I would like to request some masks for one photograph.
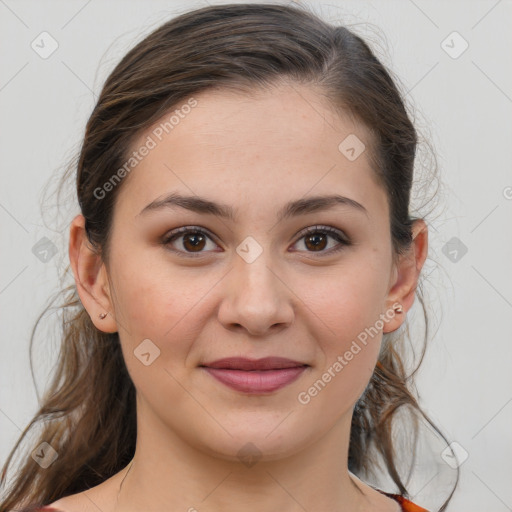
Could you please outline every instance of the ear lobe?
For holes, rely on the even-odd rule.
[[[422,219],[418,219],[413,222],[412,233],[413,241],[407,253],[401,256],[397,265],[395,274],[396,278],[394,283],[388,293],[388,303],[391,305],[398,302],[402,305],[403,313],[395,314],[393,318],[387,325],[383,332],[390,332],[397,329],[405,319],[405,314],[413,305],[415,298],[415,292],[417,287],[420,274],[428,253],[428,229],[426,224]]]
[[[106,268],[100,256],[94,249],[87,237],[85,230],[85,218],[80,214],[73,219],[70,227],[69,256],[78,294],[83,305],[95,326],[101,331],[111,333],[117,331]],[[106,313],[104,319],[99,317]]]

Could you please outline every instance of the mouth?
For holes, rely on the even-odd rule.
[[[248,394],[265,394],[278,390],[296,380],[309,366],[307,364],[279,357],[268,357],[263,359],[253,360],[242,358],[226,358],[199,366],[210,375],[223,384],[237,391]]]
[[[254,360],[240,357],[234,357],[230,358],[226,358],[203,364],[199,366],[210,368],[235,370],[256,371],[277,370],[300,367],[303,366],[309,366],[305,363],[299,362],[290,359],[279,357],[268,357]]]

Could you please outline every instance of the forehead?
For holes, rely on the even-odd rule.
[[[271,88],[252,91],[248,93],[229,90],[207,90],[193,96],[194,103],[184,100],[140,135],[132,146],[132,152],[144,146],[151,147],[131,171],[120,195],[122,202],[129,202],[131,208],[138,208],[137,212],[157,196],[172,191],[208,196],[222,201],[242,199],[245,207],[268,206],[280,198],[279,203],[313,194],[340,193],[362,203],[374,204],[377,209],[386,207],[384,194],[370,166],[369,149],[371,143],[367,130],[350,116],[335,111],[323,95],[311,87],[297,84],[283,84]],[[361,144],[355,149],[360,152],[363,144],[367,147],[356,159],[350,159],[345,152],[347,140]]]

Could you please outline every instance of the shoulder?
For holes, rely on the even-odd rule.
[[[9,512],[67,512],[64,510],[60,509],[53,506],[53,504],[44,506],[45,505],[30,504],[32,505],[27,505],[20,509],[16,509]]]
[[[91,508],[89,502],[89,506],[85,503],[80,494],[70,495],[71,496],[64,497],[54,502],[39,509],[34,510],[34,512],[89,512]]]
[[[428,512],[427,509],[421,507],[406,499],[401,496],[399,496],[399,502],[401,505],[404,512]]]
[[[16,509],[16,511],[10,511],[13,512],[87,512],[83,505],[78,502],[74,497],[65,497],[67,498],[62,498],[52,503],[47,505],[33,504],[26,506],[21,509]]]
[[[417,505],[400,495],[396,494],[389,493],[378,490],[383,494],[393,499],[399,503],[401,507],[402,512],[429,512],[428,510]]]
[[[115,507],[115,501],[119,485],[119,480],[122,476],[123,470],[96,486],[80,492],[62,497],[56,501],[46,505],[35,505],[25,509],[13,511],[11,512],[98,512],[98,510],[113,510]]]

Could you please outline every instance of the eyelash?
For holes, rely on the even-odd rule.
[[[297,240],[294,245],[305,236],[316,233],[322,233],[327,234],[338,241],[339,245],[336,247],[327,251],[320,251],[319,254],[324,255],[330,255],[338,252],[347,246],[351,246],[351,241],[339,230],[329,226],[315,225],[301,231]],[[172,231],[163,237],[161,243],[165,246],[169,246],[171,242],[182,236],[190,233],[203,235],[214,241],[208,232],[197,226],[185,226]],[[203,256],[204,252],[193,253],[177,250],[171,247],[167,247],[171,251],[187,257],[197,258]],[[314,251],[305,251],[308,252],[314,253]]]

